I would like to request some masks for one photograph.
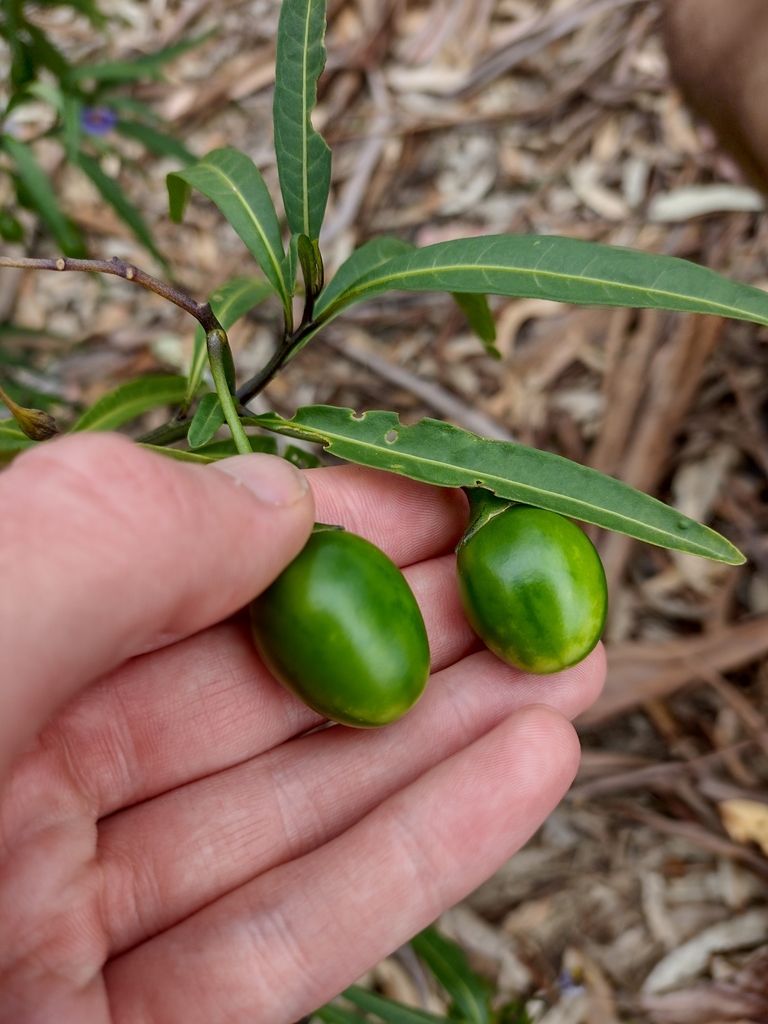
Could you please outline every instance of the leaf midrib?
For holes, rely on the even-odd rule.
[[[478,471],[477,477],[482,476],[486,483],[496,482],[503,487],[511,485],[528,491],[566,500],[586,510],[594,509],[614,517],[618,520],[631,524],[637,524],[648,531],[664,537],[669,537],[679,542],[681,538],[659,526],[652,526],[640,520],[615,511],[602,509],[598,506],[587,503],[580,499],[549,491],[544,488],[505,479],[487,471]],[[294,425],[287,421],[281,421],[281,426],[285,425],[300,433],[303,429],[307,433],[327,439],[329,445],[336,441],[346,442],[355,446],[373,451],[383,450],[380,446],[341,434],[334,434],[301,425]],[[391,449],[408,460],[426,465],[445,466],[446,463],[423,456],[403,452],[399,449]],[[702,552],[708,549],[692,540],[689,546],[699,548]],[[472,472],[471,470],[461,466],[451,467],[464,472]],[[580,521],[591,522],[589,518]]]
[[[309,181],[308,158],[309,117],[308,104],[308,56],[309,28],[312,4],[312,0],[307,1],[304,35],[304,43],[302,55],[302,121],[301,125],[302,141],[302,198],[304,233],[310,238],[309,211]]]
[[[274,250],[265,233],[259,221],[254,215],[250,207],[246,202],[242,193],[233,180],[229,177],[214,163],[205,165],[220,176],[231,189],[248,215],[270,256],[271,262],[281,286],[281,299],[285,302],[290,301],[286,290],[281,268],[281,262],[276,257]]]
[[[458,263],[454,264],[440,264],[434,267],[403,271],[364,281],[362,286],[343,294],[331,305],[322,311],[319,318],[326,322],[347,306],[379,287],[386,287],[388,282],[396,282],[439,273],[456,271],[507,272],[532,276],[618,288],[635,294],[650,294],[677,299],[683,298],[709,307],[713,314],[728,315],[741,314],[741,319],[746,311],[740,307],[711,302],[703,298],[688,296],[681,293],[664,290],[656,286],[643,286],[597,278],[552,271],[508,266],[500,264]],[[768,317],[750,312],[749,316],[755,322],[768,325]]]

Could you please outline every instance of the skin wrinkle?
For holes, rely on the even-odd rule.
[[[317,720],[269,677],[251,650],[241,616],[149,656],[135,658],[92,687],[53,720],[63,730],[76,784],[58,767],[66,758],[39,745],[26,751],[29,814],[45,806],[47,772],[53,813],[74,813],[66,801],[84,801],[83,817],[51,830],[35,846],[18,850],[25,886],[0,888],[12,916],[0,912],[1,946],[14,947],[14,922],[31,913],[39,947],[31,950],[21,970],[38,971],[29,986],[17,972],[0,987],[0,1018],[31,1024],[30,1013],[58,1024],[106,1024],[108,984],[114,1024],[253,1024],[288,1024],[353,980],[339,971],[362,970],[404,940],[403,929],[418,930],[435,894],[413,892],[413,873],[405,864],[399,877],[387,821],[392,813],[448,849],[427,848],[427,857],[456,866],[457,877],[439,880],[443,897],[458,896],[540,822],[572,758],[556,721],[520,734],[512,720],[503,726],[504,745],[489,736],[451,755],[526,700],[551,700],[567,711],[591,698],[599,668],[575,671],[559,680],[527,680],[480,652],[434,678],[423,704],[400,724],[374,734],[331,729],[298,739]],[[457,628],[450,536],[467,515],[462,496],[403,481],[392,494],[382,473],[330,471],[325,492],[341,500],[362,533],[371,533],[385,508],[406,538],[388,537],[402,560],[436,560],[408,569],[429,621],[433,648]],[[166,576],[191,602],[186,613],[199,622],[198,581],[217,599],[210,569],[194,569],[201,542],[214,560],[230,596],[240,584],[226,575],[233,538],[244,535],[237,517],[250,524],[242,487],[222,492],[214,471],[186,466],[190,501],[203,536],[169,536],[168,562],[187,573]],[[106,927],[157,929],[164,914],[182,920],[107,964],[105,978],[76,990],[72,984],[96,978],[106,953]],[[151,562],[152,550],[133,523],[134,577]],[[266,865],[303,848],[312,851],[256,875],[255,852]],[[115,812],[100,821],[96,848],[93,793]],[[447,638],[441,656],[450,661],[471,637]],[[113,727],[129,733],[119,759],[109,749]],[[165,462],[156,479],[170,473],[184,494],[184,480]],[[236,563],[251,572],[256,560],[250,550]],[[67,614],[88,596],[80,590],[72,594]],[[104,784],[87,777],[111,764]],[[547,748],[546,772],[536,768],[544,753],[529,744]],[[21,773],[13,781],[20,806],[23,800]],[[120,601],[141,596],[120,587]],[[236,525],[221,533],[221,518]],[[114,524],[99,522],[100,537]],[[117,442],[102,438],[101,452]]]
[[[101,853],[108,870],[111,852],[133,842],[140,854],[142,871],[163,856],[164,849],[138,840],[140,835],[152,834],[154,821],[164,824],[179,840],[179,849],[189,862],[182,879],[167,871],[158,883],[178,908],[174,915],[152,920],[152,928],[165,928],[255,876],[308,853],[341,834],[400,788],[411,784],[424,772],[497,726],[517,705],[515,678],[526,678],[486,652],[460,671],[455,666],[440,674],[429,700],[415,717],[392,729],[369,735],[346,729],[333,736],[322,732],[278,747],[234,768],[112,818],[103,825]],[[576,685],[582,673],[574,669],[562,674],[560,686],[566,697],[555,701],[569,714],[577,714],[593,694]],[[229,855],[231,867],[192,904],[183,891],[188,873],[209,879],[220,852]],[[256,848],[242,848],[243,859],[238,862],[228,838],[231,813],[238,819],[257,817],[247,828],[258,840]],[[112,954],[146,936],[112,929]],[[357,770],[354,798],[346,808],[338,803],[352,764]],[[539,701],[540,682],[530,682],[521,702]],[[416,744],[423,718],[430,721],[429,739]],[[302,835],[296,829],[307,824],[307,811],[316,824]],[[190,808],[196,807],[202,826],[191,823]],[[210,845],[205,839],[206,822],[213,833]],[[268,848],[258,830],[263,824],[262,833],[270,838]],[[465,677],[468,666],[473,683],[468,687]],[[285,836],[282,847],[272,834]],[[130,871],[130,861],[116,864]],[[117,909],[110,919],[120,918]],[[303,780],[316,787],[314,793]]]

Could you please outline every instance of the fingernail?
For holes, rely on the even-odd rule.
[[[276,506],[286,506],[294,504],[304,496],[308,489],[308,484],[303,474],[289,462],[276,456],[259,453],[251,455],[235,456],[212,464],[214,468],[233,477],[265,504]]]

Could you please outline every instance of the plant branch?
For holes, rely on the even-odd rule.
[[[138,443],[148,444],[158,446],[165,446],[182,439],[186,437],[189,429],[190,421],[177,419],[175,417],[164,424],[157,428],[142,435],[136,439]]]
[[[208,333],[213,330],[222,330],[221,326],[208,303],[200,304],[174,287],[155,278],[136,267],[116,257],[110,260],[91,260],[62,257],[43,259],[23,257],[18,258],[4,256],[0,258],[0,267],[62,271],[78,271],[113,275],[134,283],[170,301],[194,317]]]
[[[245,405],[260,393],[292,358],[310,336],[317,330],[318,324],[313,321],[301,326],[293,335],[286,334],[281,343],[269,361],[259,372],[246,382],[237,390],[236,395],[241,404]]]

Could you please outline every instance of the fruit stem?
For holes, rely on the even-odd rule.
[[[494,517],[504,511],[516,502],[509,499],[496,496],[491,490],[480,487],[464,487],[463,490],[468,499],[470,512],[468,524],[464,534],[456,547],[457,552],[466,542]]]

